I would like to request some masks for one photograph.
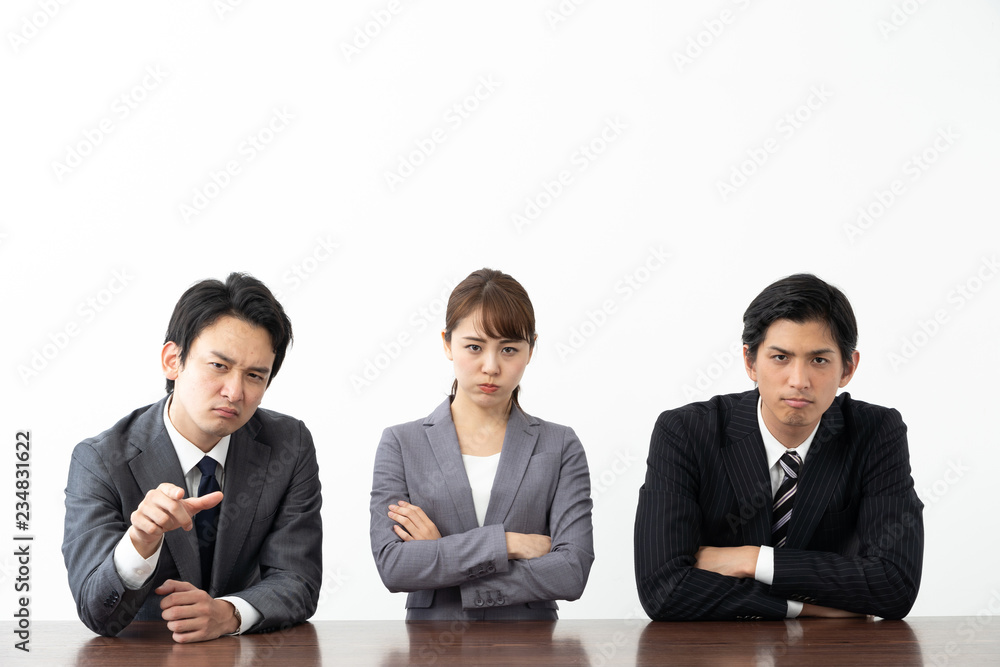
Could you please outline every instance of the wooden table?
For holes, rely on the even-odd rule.
[[[1000,620],[982,617],[922,617],[899,621],[805,619],[801,621],[709,623],[654,623],[644,620],[564,620],[556,622],[460,623],[381,621],[320,621],[269,634],[227,637],[201,644],[175,645],[161,622],[135,622],[118,638],[97,637],[78,622],[35,622],[31,627],[30,654],[14,649],[13,628],[8,622],[0,625],[5,644],[0,650],[0,665],[132,667],[151,665],[191,667],[241,665],[353,665],[592,665],[692,665],[769,667],[773,665],[880,665],[1000,665]]]

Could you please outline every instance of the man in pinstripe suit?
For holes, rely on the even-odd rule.
[[[858,367],[857,327],[852,308],[842,292],[812,275],[799,274],[775,282],[754,299],[744,315],[744,359],[747,373],[758,387],[746,393],[719,396],[660,414],[652,434],[645,482],[640,491],[635,527],[635,570],[639,595],[646,612],[655,620],[777,619],[800,616],[875,615],[898,620],[910,612],[919,588],[923,548],[922,504],[915,493],[910,470],[905,428],[898,411],[862,402],[836,392],[847,385]]]

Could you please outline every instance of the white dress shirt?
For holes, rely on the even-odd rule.
[[[804,466],[807,454],[819,426],[819,422],[806,439],[798,447],[788,448],[781,444],[770,432],[765,425],[762,413],[762,399],[759,398],[757,411],[758,423],[764,444],[771,482],[772,498],[776,493],[785,475],[779,464],[780,457],[789,450],[794,450],[799,456]],[[761,545],[755,571],[755,579],[768,585],[772,585],[774,573],[774,547]],[[804,604],[798,601],[788,600],[787,618],[796,618],[801,612]]]

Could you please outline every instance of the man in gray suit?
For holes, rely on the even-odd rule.
[[[248,275],[232,273],[225,282],[205,280],[186,290],[173,311],[161,355],[168,395],[155,404],[138,409],[101,434],[80,443],[74,450],[68,478],[63,553],[80,619],[98,634],[115,636],[133,620],[165,620],[176,642],[206,641],[227,634],[268,631],[303,621],[315,612],[322,575],[321,493],[315,450],[310,433],[302,421],[258,407],[267,387],[279,370],[292,335],[290,321],[266,285]]]

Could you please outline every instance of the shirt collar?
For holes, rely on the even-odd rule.
[[[757,415],[758,423],[765,448],[769,470],[776,465],[783,454],[792,449],[799,455],[804,464],[809,449],[819,427],[819,421],[807,438],[801,444],[794,448],[787,448],[774,437],[767,428],[764,421],[762,413],[762,398],[758,399]]]
[[[195,445],[178,432],[170,420],[169,415],[169,407],[172,400],[172,394],[164,406],[163,421],[181,466],[182,471],[186,474],[198,464],[205,455],[214,459],[224,470],[231,436],[226,434],[209,452],[205,453]]]

